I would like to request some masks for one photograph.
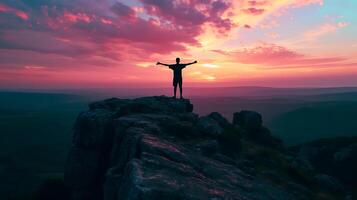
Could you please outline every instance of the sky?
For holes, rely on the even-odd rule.
[[[7,89],[17,88],[40,89],[63,88],[142,87],[170,87],[172,83],[172,71],[166,67],[156,65],[157,60],[164,63],[174,63],[176,57],[180,57],[183,63],[197,60],[198,64],[192,65],[184,69],[184,86],[196,87],[264,86],[269,87],[326,87],[357,86],[357,25],[357,0],[35,0],[0,0],[0,88]]]

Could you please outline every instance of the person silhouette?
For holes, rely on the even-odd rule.
[[[159,62],[157,62],[157,65],[163,65],[169,67],[172,71],[173,69],[173,78],[174,94],[173,98],[176,98],[177,85],[179,85],[180,93],[180,99],[183,99],[182,92],[182,68],[183,70],[186,66],[191,65],[197,63],[197,61],[192,62],[190,63],[186,63],[184,64],[180,63],[180,58],[176,58],[176,64],[166,64]]]

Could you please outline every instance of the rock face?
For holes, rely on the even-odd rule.
[[[271,147],[272,135],[268,140],[257,143],[249,137],[252,133],[259,134],[263,131],[261,116],[254,114],[235,117],[235,125],[230,123],[218,113],[212,113],[207,116],[200,117],[192,112],[194,106],[187,100],[176,100],[164,96],[159,97],[150,97],[128,100],[114,98],[91,104],[89,110],[79,115],[74,127],[73,146],[68,156],[65,173],[65,183],[71,190],[71,199],[76,200],[132,200],[181,199],[204,200],[211,199],[268,200],[322,199],[336,195],[320,190],[319,186],[309,187],[315,182],[312,175],[310,180],[304,176],[296,169],[292,167],[291,156],[283,150]],[[333,187],[337,187],[333,179],[329,179]],[[325,176],[317,176],[316,180],[323,180]],[[341,191],[335,191],[340,195]],[[266,141],[270,144],[264,145]]]
[[[329,178],[325,176],[319,176],[317,180],[324,180],[326,186],[329,185],[331,190],[341,188],[337,182],[341,181],[347,190],[354,192],[354,196],[356,199],[357,192],[356,187],[357,189],[357,137],[339,137],[341,138],[322,139],[294,147],[293,150],[297,153],[297,157],[302,160],[310,164],[314,170],[337,178],[337,181],[333,179]],[[334,185],[334,187],[330,186]]]
[[[246,130],[246,136],[252,140],[258,143],[275,148],[282,148],[283,145],[281,140],[272,136],[269,130],[263,126],[263,120],[261,114],[258,113],[253,111],[249,111],[243,110],[244,111],[237,112],[233,114],[233,124],[241,127]]]

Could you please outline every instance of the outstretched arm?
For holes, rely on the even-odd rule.
[[[196,64],[198,62],[196,61],[189,63],[188,63],[184,65],[189,65]]]
[[[169,67],[171,65],[167,64],[166,64],[159,62],[158,61],[156,65],[161,65]]]

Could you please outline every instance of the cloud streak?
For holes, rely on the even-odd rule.
[[[214,52],[221,54],[227,57],[227,59],[244,64],[257,65],[267,69],[280,68],[284,69],[289,68],[303,68],[310,67],[314,68],[333,67],[340,66],[338,67],[351,66],[357,66],[357,62],[354,62],[346,58],[340,57],[316,57],[305,55],[281,46],[267,43],[263,43],[263,44],[249,48],[228,52],[219,50],[214,50]]]
[[[317,39],[321,37],[330,33],[333,33],[339,30],[340,29],[347,27],[350,24],[347,22],[339,22],[337,23],[326,23],[306,32],[304,35],[306,39],[311,40]]]

